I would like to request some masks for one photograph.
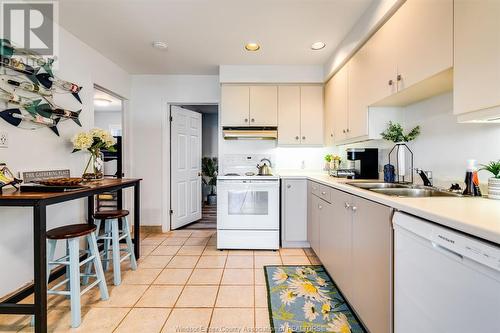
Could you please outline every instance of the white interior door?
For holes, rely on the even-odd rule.
[[[202,205],[201,190],[201,156],[202,118],[200,113],[187,110],[176,106],[171,106],[171,113],[171,207],[172,211],[171,218],[171,229],[176,229],[200,219],[202,215],[201,210]]]

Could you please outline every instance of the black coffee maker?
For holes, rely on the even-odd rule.
[[[350,164],[349,168],[354,170],[356,179],[379,179],[378,160],[378,148],[347,148],[347,159],[349,164]]]

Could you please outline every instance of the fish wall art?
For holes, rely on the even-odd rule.
[[[54,103],[54,94],[71,94],[79,104],[83,104],[79,94],[82,87],[75,83],[67,81],[55,76],[52,68],[55,58],[46,58],[31,52],[16,47],[8,39],[0,39],[0,104],[6,107],[0,107],[0,118],[16,127],[28,129],[48,128],[55,134],[59,136],[58,125],[66,120],[70,120],[82,127],[80,120],[81,107],[76,110],[69,110]]]

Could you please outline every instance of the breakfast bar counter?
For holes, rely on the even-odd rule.
[[[133,187],[134,193],[134,220],[134,250],[136,258],[140,257],[140,179],[116,179],[112,178],[86,183],[85,188],[63,192],[23,192],[12,189],[4,189],[0,194],[0,207],[33,207],[34,247],[34,286],[12,295],[0,303],[0,314],[18,314],[22,315],[31,314],[35,315],[35,332],[47,332],[47,282],[46,227],[46,206],[78,199],[87,198],[87,215],[89,224],[94,223],[92,216],[94,212],[94,196],[107,192],[120,191],[124,189]],[[34,304],[17,304],[27,296],[27,292],[30,293],[34,292]]]

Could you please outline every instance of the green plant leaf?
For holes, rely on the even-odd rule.
[[[481,170],[487,171],[493,174],[494,178],[500,178],[500,160],[496,161],[491,161],[487,164],[486,165],[484,164],[480,165],[483,167],[479,170]]]
[[[410,132],[405,135],[404,130],[401,124],[390,121],[387,128],[384,132],[380,133],[383,139],[394,142],[394,143],[401,142],[407,142],[411,141],[415,139],[419,136],[420,132],[420,126],[417,126],[410,131]]]

